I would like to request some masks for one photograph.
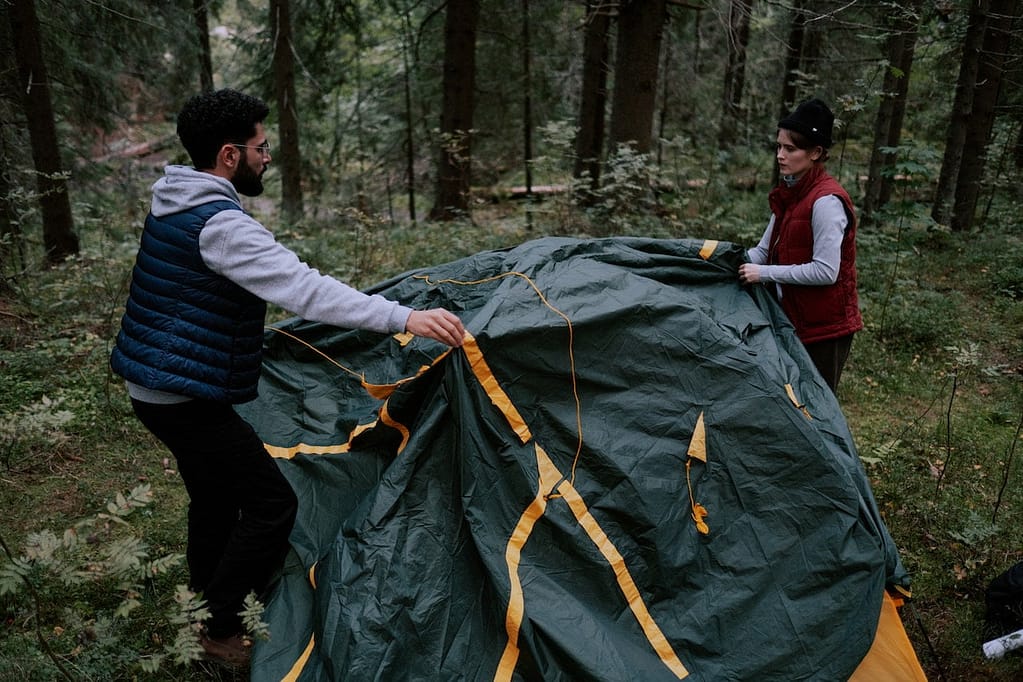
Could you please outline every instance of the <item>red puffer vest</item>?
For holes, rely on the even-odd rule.
[[[856,221],[850,197],[840,184],[819,165],[815,165],[792,187],[782,185],[771,191],[769,201],[775,219],[768,258],[768,264],[791,265],[811,262],[813,254],[812,210],[815,200],[828,195],[836,195],[842,202],[849,220],[841,246],[841,262],[837,280],[833,285],[813,286],[782,284],[782,306],[802,342],[807,344],[846,336],[862,329],[863,325],[858,303],[855,252]]]

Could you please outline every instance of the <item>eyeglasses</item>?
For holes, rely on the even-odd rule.
[[[234,147],[241,148],[247,148],[254,149],[258,150],[261,155],[268,158],[270,157],[271,153],[269,142],[268,141],[258,145],[250,145],[236,144],[232,143]]]

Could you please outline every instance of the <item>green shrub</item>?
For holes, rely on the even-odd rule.
[[[140,659],[139,652],[151,648],[152,643],[141,639],[151,628],[138,626],[153,617],[153,607],[144,608],[149,586],[169,574],[185,557],[175,553],[152,558],[147,543],[134,532],[127,518],[153,501],[150,486],[140,484],[126,495],[118,494],[102,511],[84,519],[59,533],[47,529],[29,533],[18,555],[0,538],[7,559],[0,567],[0,597],[6,597],[8,618],[31,626],[3,638],[2,649],[18,649],[20,658],[31,647],[28,633],[32,631],[38,650],[29,655],[18,677],[26,678],[47,674],[68,679],[118,679],[124,671],[139,667],[153,673],[166,659],[183,666],[199,658],[198,625],[209,615],[201,601],[184,587],[177,587],[174,606],[167,607],[163,617],[167,627],[176,626],[177,634],[170,642]],[[166,585],[154,590],[155,595],[166,594]]]
[[[990,276],[992,290],[997,294],[1016,301],[1023,300],[1023,256],[1007,261],[1002,260],[996,261],[992,266]]]
[[[874,301],[870,309],[870,322],[877,326],[879,335],[886,344],[915,351],[934,351],[958,340],[962,336],[961,309],[965,306],[962,295],[958,292],[942,292],[931,290],[908,289],[891,297],[886,304]]]

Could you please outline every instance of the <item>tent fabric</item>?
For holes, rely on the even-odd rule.
[[[910,583],[879,512],[839,405],[819,376],[777,304],[762,287],[740,287],[736,274],[745,250],[727,242],[625,238],[582,240],[550,237],[404,274],[368,289],[416,308],[442,306],[459,314],[468,332],[464,348],[450,350],[428,339],[381,335],[290,319],[266,331],[260,398],[237,408],[251,421],[297,492],[299,508],[289,561],[266,606],[271,639],[255,646],[252,680],[844,680],[853,674],[874,643],[887,587],[908,591]]]
[[[902,603],[901,597],[893,597],[886,591],[878,624],[878,631],[871,648],[850,679],[850,682],[875,682],[886,680],[897,682],[926,682],[927,678],[918,661],[915,652],[903,626],[898,610]]]

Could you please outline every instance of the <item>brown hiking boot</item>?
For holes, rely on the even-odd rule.
[[[249,667],[251,655],[251,641],[247,638],[240,634],[217,638],[211,637],[203,631],[198,639],[207,659],[220,663],[228,667],[238,669]]]

